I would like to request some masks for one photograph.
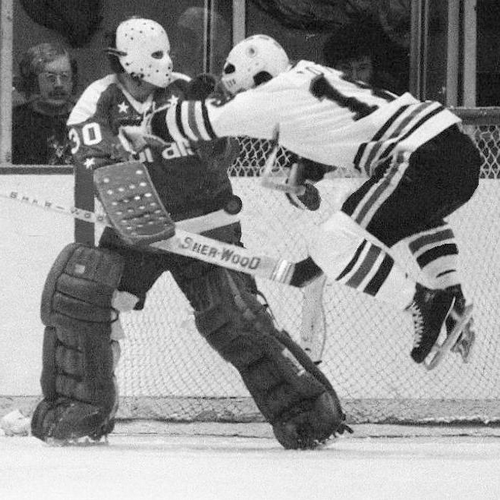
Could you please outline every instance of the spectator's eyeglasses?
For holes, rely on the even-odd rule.
[[[69,83],[72,79],[72,74],[68,72],[55,73],[53,72],[44,72],[40,73],[46,80],[52,84],[53,84],[57,83],[58,79],[62,83]]]

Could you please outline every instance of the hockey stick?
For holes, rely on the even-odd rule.
[[[298,165],[296,162],[292,165],[289,177],[285,178],[285,182],[283,182],[276,180],[276,176],[273,176],[274,169],[278,152],[280,147],[277,141],[276,141],[271,152],[266,161],[262,170],[261,185],[266,188],[300,196],[304,194],[306,188],[302,185],[298,185],[295,183],[298,173]]]
[[[176,223],[175,235],[167,240],[158,241],[149,245],[150,246],[168,252],[197,259],[205,262],[284,284],[289,284],[292,278],[296,263],[283,259],[257,254],[245,248],[216,240],[182,229],[182,222]],[[107,226],[111,225],[107,216],[74,207],[67,207],[51,201],[43,200],[21,194],[15,191],[8,193],[0,193],[0,197],[20,202],[27,205],[73,218]],[[211,227],[204,227],[202,231],[208,231]],[[232,222],[236,220],[233,215]]]
[[[14,191],[8,193],[0,192],[0,198],[8,199],[20,202],[27,205],[47,211],[56,212],[63,215],[68,215],[75,219],[82,220],[91,223],[112,226],[107,216],[74,207],[66,207],[47,200],[43,200]],[[219,210],[210,214],[176,222],[176,227],[181,230],[197,233],[211,230],[226,225],[234,223],[239,221],[239,217],[224,210]]]
[[[317,278],[304,289],[304,301],[302,309],[302,322],[300,332],[300,345],[304,350],[316,364],[320,364],[321,362],[326,340],[326,317],[323,302],[323,296],[326,283],[326,278],[324,274]]]

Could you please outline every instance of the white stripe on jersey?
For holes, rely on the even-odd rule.
[[[96,114],[97,106],[99,101],[99,97],[110,85],[114,84],[118,85],[118,80],[116,75],[112,74],[94,82],[87,87],[72,110],[68,119],[67,125],[70,127],[76,124],[82,123],[92,117]]]
[[[166,124],[169,132],[174,142],[183,143],[187,140],[184,134],[182,134],[177,125],[175,109],[176,111],[177,107],[175,106],[171,106],[166,113]]]
[[[384,202],[392,195],[395,189],[397,189],[402,178],[409,165],[410,152],[406,151],[398,154],[380,182],[372,186],[368,192],[363,197],[363,202],[358,204],[351,216],[354,221],[362,227],[366,228],[373,216]]]
[[[444,245],[456,244],[455,236],[450,226],[446,223],[438,227],[418,233],[409,237],[405,240],[413,256],[417,258],[429,250]]]
[[[169,131],[173,138],[178,142],[187,139],[195,141],[200,140],[208,141],[216,138],[209,133],[205,125],[205,120],[203,114],[204,101],[185,101],[180,104],[173,106],[167,111],[166,118],[166,123]],[[177,122],[180,116],[180,123]]]
[[[199,140],[199,133],[197,136],[197,128],[195,123],[191,123],[190,119],[190,115],[192,115],[191,110],[192,106],[186,105],[188,106],[181,106],[180,111],[180,115],[181,125],[188,139],[195,141]],[[195,125],[195,129],[192,129],[191,125]]]
[[[167,114],[167,126],[179,120],[171,132],[180,133],[186,137],[206,140],[227,136],[248,136],[260,139],[272,139],[278,127],[280,131],[279,144],[297,154],[317,162],[371,175],[372,166],[389,155],[395,156],[404,151],[410,152],[461,120],[437,102],[422,102],[407,93],[399,97],[344,79],[342,73],[308,61],[300,61],[295,66],[256,88],[238,94],[226,103],[207,98],[200,106],[192,101],[179,103],[180,110],[170,109]]]
[[[337,281],[362,291],[371,281],[377,272],[385,257],[385,254],[377,247],[369,243],[363,249],[352,268]]]
[[[361,160],[358,168],[363,170],[369,175],[368,167],[373,163],[379,160],[388,147],[394,146],[400,139],[401,135],[403,134],[413,125],[415,118],[428,104],[422,103],[415,106],[406,105],[400,108],[397,112],[402,112],[382,135],[379,135],[383,128],[375,136],[376,140],[366,144]]]
[[[436,135],[436,128],[431,125],[433,118],[445,110],[441,104],[436,102],[424,102],[414,105],[402,106],[398,111],[379,131],[374,137],[374,141],[361,145],[359,152],[362,152],[361,159],[357,162],[357,168],[363,171],[368,175],[372,174],[374,169],[378,163],[382,161],[393,152],[397,152],[403,143],[405,151],[412,152],[425,142]],[[386,125],[390,126],[385,130]]]
[[[366,240],[357,249],[352,259],[336,279],[338,282],[372,295],[376,294],[385,280],[385,275],[389,273],[393,265],[393,259],[380,247]]]
[[[195,135],[207,141],[213,139],[207,131],[203,117],[203,112],[202,110],[204,105],[204,101],[190,101],[188,106],[189,108],[189,124]]]

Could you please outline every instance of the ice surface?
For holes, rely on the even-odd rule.
[[[500,500],[500,430],[486,432],[442,428],[433,435],[427,427],[408,432],[364,432],[356,425],[354,435],[339,439],[322,450],[304,452],[284,451],[268,431],[261,434],[233,432],[217,434],[207,428],[195,433],[195,426],[188,426],[184,433],[168,433],[149,428],[137,430],[119,422],[107,446],[53,448],[32,437],[0,437],[0,500],[248,500]],[[42,328],[39,317],[39,298],[47,271],[62,247],[72,239],[72,221],[63,218],[54,229],[54,216],[3,200],[0,204],[0,227],[3,237],[0,247],[3,265],[0,271],[3,304],[0,328],[0,385],[3,395],[39,395]],[[71,177],[65,178],[66,188],[58,185],[56,193],[54,179],[36,179],[30,186],[24,178],[14,176],[4,180],[3,190],[24,188],[30,195],[40,194],[45,198],[71,204]]]
[[[297,500],[302,499],[327,500],[498,500],[500,496],[500,441],[497,436],[462,436],[457,433],[447,436],[415,435],[408,437],[387,436],[374,438],[365,433],[338,439],[323,449],[314,451],[285,451],[271,436],[257,437],[253,435],[199,435],[192,433],[173,435],[159,433],[135,434],[118,423],[116,432],[109,437],[109,444],[84,447],[50,447],[31,437],[0,437],[0,498],[4,500],[113,499],[226,500]]]

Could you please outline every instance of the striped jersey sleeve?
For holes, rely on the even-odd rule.
[[[438,102],[421,102],[408,93],[400,96],[372,88],[365,84],[348,80],[338,71],[306,61],[300,61],[294,67],[255,89],[241,93],[226,101],[211,98],[204,101],[192,101],[180,102],[165,112],[153,122],[153,133],[165,137],[169,132],[174,139],[207,140],[225,136],[248,136],[260,139],[271,139],[278,137],[281,145],[298,155],[316,162],[343,168],[370,175],[373,166],[392,154],[409,153],[447,128],[461,120]]]
[[[246,135],[257,138],[266,139],[273,138],[279,118],[270,105],[266,105],[270,95],[252,91],[248,91],[227,101],[222,101],[218,98],[209,98],[203,101],[187,101],[181,102],[167,110],[160,112],[160,116],[156,116],[153,123],[153,133],[165,138],[169,133],[175,141],[185,139],[196,141],[201,140],[205,141],[230,136],[239,136]],[[269,112],[265,114],[261,111],[267,108]],[[258,101],[258,106],[254,105]]]

